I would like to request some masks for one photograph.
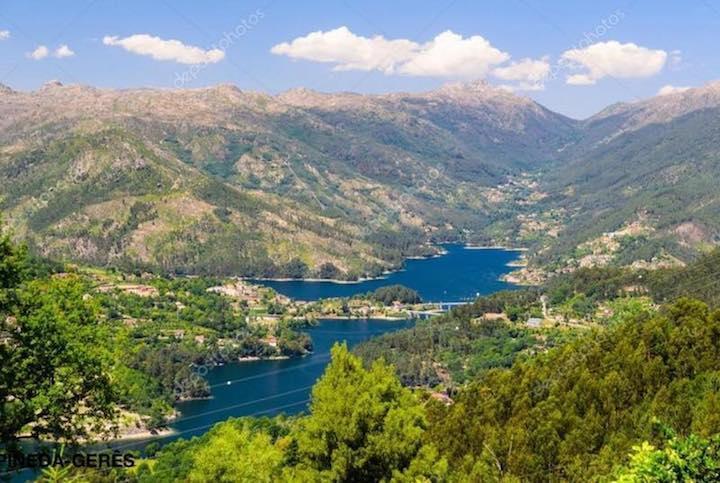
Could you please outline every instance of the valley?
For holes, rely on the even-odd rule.
[[[710,175],[717,165],[712,142],[718,137],[715,112],[720,104],[718,83],[632,104],[613,106],[587,120],[576,121],[551,112],[532,101],[481,82],[449,85],[428,93],[375,95],[325,94],[298,88],[276,96],[242,91],[231,86],[181,91],[128,90],[116,91],[52,83],[35,92],[0,91],[1,132],[0,171],[0,207],[18,236],[46,257],[125,269],[137,266],[164,273],[357,280],[399,268],[406,257],[437,255],[436,243],[450,241],[529,248],[530,269],[559,272],[585,264],[684,263],[713,246],[718,238],[717,197]],[[587,258],[583,244],[641,223],[647,230],[621,237],[616,251]]]
[[[231,441],[233,454],[270,462],[266,467],[241,470],[269,480],[306,481],[375,478],[494,481],[605,479],[627,470],[637,445],[714,444],[716,410],[719,201],[713,178],[718,166],[720,83],[609,108],[581,122],[552,112],[533,101],[480,81],[450,84],[429,92],[406,94],[321,93],[299,88],[276,95],[242,91],[229,85],[187,90],[115,90],[51,83],[32,93],[0,88],[0,210],[7,226],[0,235],[0,355],[4,356],[2,442],[98,442],[103,448],[133,450],[141,463],[130,471],[75,471],[80,479],[149,481],[221,479],[233,462],[219,457]]]

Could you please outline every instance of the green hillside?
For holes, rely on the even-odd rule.
[[[575,134],[575,123],[530,101],[480,83],[415,95],[366,96],[292,91],[275,97],[245,92],[229,86],[187,91],[116,91],[53,84],[33,93],[3,92],[0,113],[4,113],[0,138],[0,207],[18,234],[42,255],[104,266],[139,267],[167,272],[230,274],[257,276],[321,276],[320,267],[332,265],[336,278],[356,279],[399,267],[405,257],[437,253],[427,242],[457,239],[479,239],[493,205],[488,192],[507,177],[547,160],[554,146]],[[43,105],[43,116],[34,106]]]

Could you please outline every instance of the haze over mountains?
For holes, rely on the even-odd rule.
[[[104,265],[138,265],[166,271],[274,276],[314,276],[345,278],[375,275],[402,262],[403,257],[433,253],[428,241],[459,240],[475,243],[505,243],[529,245],[538,261],[564,264],[582,243],[635,222],[646,242],[642,251],[620,246],[610,257],[620,264],[664,255],[684,259],[718,241],[720,221],[719,197],[713,182],[718,173],[720,84],[609,108],[585,121],[577,121],[551,111],[533,101],[481,82],[448,85],[434,91],[416,94],[363,95],[350,93],[326,94],[298,88],[276,96],[242,91],[229,85],[190,90],[109,90],[52,83],[33,93],[0,88],[0,208],[19,234],[45,255]]]

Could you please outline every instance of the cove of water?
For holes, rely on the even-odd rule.
[[[308,281],[296,280],[286,281],[258,280],[254,282],[273,288],[278,292],[296,300],[313,301],[323,298],[336,297],[347,297],[372,291],[383,286],[400,284],[416,290],[425,302],[458,302],[470,300],[479,295],[484,295],[514,287],[498,278],[512,270],[507,264],[518,259],[520,252],[515,250],[491,249],[472,249],[456,244],[447,244],[442,247],[447,251],[445,255],[433,258],[407,260],[404,269],[390,274],[384,278],[364,281],[356,283],[338,283],[330,281]]]
[[[322,374],[330,358],[330,349],[336,341],[344,341],[351,347],[373,336],[413,326],[411,321],[363,320],[333,320],[321,321],[318,326],[307,329],[313,340],[314,352],[306,357],[281,360],[268,360],[232,363],[215,368],[208,373],[207,379],[212,389],[212,398],[182,402],[176,407],[182,415],[170,427],[177,432],[162,442],[180,437],[187,438],[204,433],[214,424],[230,417],[254,415],[259,416],[272,416],[280,413],[293,414],[306,410],[312,386]]]
[[[410,321],[397,322],[382,320],[324,320],[317,326],[307,330],[314,342],[314,353],[306,357],[286,360],[271,360],[235,363],[215,368],[208,373],[207,378],[212,390],[213,399],[188,401],[177,405],[182,416],[170,425],[177,433],[169,438],[188,437],[203,433],[213,424],[233,416],[256,415],[294,414],[306,410],[311,388],[329,361],[329,350],[336,341],[346,341],[350,347],[375,335],[412,326]],[[408,260],[404,270],[390,274],[387,278],[352,284],[300,281],[266,281],[260,282],[290,297],[301,300],[315,300],[328,297],[347,296],[370,291],[385,285],[402,284],[418,291],[424,300],[449,302],[470,300],[478,294],[482,295],[514,287],[510,284],[500,281],[499,277],[512,269],[506,265],[518,258],[520,252],[497,249],[468,249],[461,245],[445,245],[446,255],[430,259]]]

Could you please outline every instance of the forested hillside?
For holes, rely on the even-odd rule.
[[[210,397],[212,392],[202,374],[215,365],[242,358],[299,357],[313,349],[310,338],[298,330],[292,320],[278,317],[269,323],[253,323],[249,315],[263,312],[256,306],[251,310],[213,289],[223,281],[211,278],[165,278],[79,269],[30,257],[24,247],[13,244],[8,234],[0,231],[0,420],[0,444],[6,449],[29,437],[63,441],[98,440],[163,428],[174,415],[174,405],[179,400]],[[266,289],[258,303],[273,306],[276,295]]]
[[[720,138],[720,84],[714,83],[703,87],[640,102],[613,106],[584,122],[580,139],[563,152],[561,164],[544,175],[540,181],[549,196],[542,203],[564,213],[562,229],[558,238],[546,243],[547,249],[538,254],[537,260],[540,265],[564,266],[571,258],[576,263],[592,252],[596,257],[592,263],[628,265],[635,261],[676,263],[678,259],[685,262],[716,245],[720,239],[720,197],[714,185],[720,171],[720,154],[717,149]]]
[[[639,272],[621,268],[583,269],[556,279],[542,287],[495,294],[412,329],[379,339],[360,349],[366,361],[338,345],[332,351],[332,361],[312,391],[309,414],[291,418],[242,418],[220,423],[202,437],[154,449],[132,470],[97,470],[63,469],[65,475],[93,481],[243,480],[282,481],[531,481],[629,478],[640,473],[697,477],[716,474],[720,367],[720,314],[714,307],[720,290],[712,284],[718,261],[717,252],[683,269]],[[201,362],[204,353],[197,334],[212,342],[231,330],[245,334],[229,357],[269,349],[235,309],[206,289],[215,279],[147,279],[147,284],[130,286],[148,293],[140,297],[122,292],[123,286],[92,291],[90,285],[103,272],[67,273],[61,265],[26,258],[26,251],[4,236],[0,240],[3,315],[2,436],[10,444],[22,433],[71,440],[100,434],[121,409],[143,412],[150,426],[160,423],[169,405],[166,381],[176,381],[189,362]],[[528,326],[529,317],[554,321],[552,326]],[[199,378],[185,390],[206,392]],[[183,341],[165,335],[182,327]],[[92,407],[95,418],[87,419],[80,407]],[[436,364],[448,370],[431,373],[423,370]],[[291,331],[277,336],[298,341]],[[710,302],[686,298],[692,293]]]
[[[156,271],[264,276],[323,277],[322,266],[334,267],[331,278],[354,279],[398,267],[405,257],[437,253],[427,242],[478,235],[493,201],[492,188],[507,177],[546,163],[557,147],[575,135],[576,123],[529,100],[481,83],[450,86],[424,94],[390,95],[325,94],[299,89],[276,96],[242,91],[231,86],[176,91],[144,90],[115,91],[52,83],[33,93],[0,90],[0,206],[19,235],[45,256],[106,266],[145,267]]]
[[[29,94],[5,89],[0,92],[0,204],[20,236],[45,256],[107,266],[142,266],[156,271],[264,276],[322,277],[321,266],[332,267],[333,278],[354,279],[400,266],[405,257],[436,253],[428,244],[449,240],[530,247],[531,266],[554,272],[588,266],[640,264],[657,267],[686,262],[717,243],[720,230],[716,189],[719,88],[718,83],[636,103],[615,105],[580,123],[551,112],[534,102],[481,82],[448,85],[429,93],[365,95],[348,93],[326,94],[298,88],[276,96],[242,91],[231,86],[171,91],[139,90],[118,91],[52,84]]]
[[[458,307],[446,314],[427,320],[419,320],[413,328],[379,336],[358,346],[354,351],[367,362],[382,358],[394,366],[398,377],[405,385],[435,387],[450,393],[468,381],[482,376],[490,369],[511,366],[515,360],[525,358],[571,341],[584,331],[611,326],[627,318],[652,313],[655,305],[671,302],[679,297],[693,297],[716,308],[720,302],[720,250],[716,250],[685,267],[654,270],[637,270],[616,267],[600,268],[583,268],[570,273],[556,276],[541,286],[505,291],[478,298],[472,303]],[[542,322],[532,326],[527,322],[532,318]]]

